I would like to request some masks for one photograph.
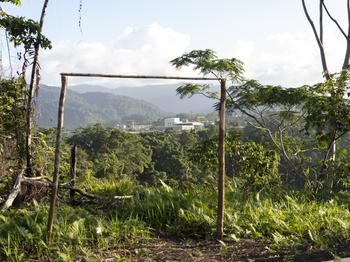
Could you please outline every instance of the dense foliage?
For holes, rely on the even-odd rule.
[[[171,61],[177,67],[192,65],[202,73],[228,78],[232,85],[228,89],[228,112],[240,112],[240,121],[247,124],[242,127],[231,122],[226,134],[226,173],[225,240],[239,241],[244,238],[258,239],[267,244],[270,253],[295,253],[306,250],[316,249],[335,254],[346,254],[350,245],[349,179],[349,105],[345,93],[348,85],[347,74],[334,75],[324,83],[292,89],[275,86],[267,86],[242,78],[243,63],[236,59],[218,59],[211,50],[196,50]],[[55,256],[64,262],[82,258],[101,259],[102,251],[137,241],[138,237],[166,236],[201,239],[210,237],[215,229],[217,206],[217,149],[218,133],[215,127],[199,131],[178,132],[172,131],[133,134],[99,124],[76,129],[73,133],[65,133],[61,155],[60,205],[57,214],[57,221],[50,245],[47,241],[45,229],[48,189],[52,185],[36,184],[23,209],[13,209],[0,216],[0,258],[16,261],[35,259],[47,260]],[[0,142],[0,172],[0,192],[2,196],[7,196],[12,186],[13,172],[21,163],[22,155],[26,90],[23,79],[0,80]],[[33,153],[35,172],[49,182],[52,173],[56,129],[42,129],[37,131],[33,140]],[[75,185],[79,190],[73,202],[64,190],[71,184],[69,163],[71,148],[78,147],[77,162],[77,180]],[[179,88],[178,93],[183,97],[201,94],[214,99],[218,99],[218,94],[211,92],[208,86],[188,83]],[[330,144],[338,142],[337,158],[329,159]],[[117,201],[114,196],[132,195],[131,199]]]

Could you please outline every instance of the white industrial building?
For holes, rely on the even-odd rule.
[[[202,129],[204,128],[204,124],[199,122],[180,121],[180,118],[166,118],[164,121],[164,125],[165,129],[172,129],[177,131],[181,131],[197,129]]]
[[[178,124],[183,123],[180,120],[180,118],[166,118],[164,121],[164,126],[167,128],[172,128],[176,126]]]

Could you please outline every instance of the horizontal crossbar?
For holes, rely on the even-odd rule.
[[[123,75],[109,74],[89,73],[61,73],[61,76],[72,77],[92,77],[111,78],[115,78],[136,79],[161,79],[182,80],[194,80],[211,81],[215,80],[218,81],[225,80],[224,78],[204,77],[189,77],[169,76],[162,76],[142,75]]]

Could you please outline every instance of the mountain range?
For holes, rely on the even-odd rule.
[[[65,107],[65,117],[64,126],[69,130],[95,123],[102,123],[113,126],[120,124],[126,124],[132,121],[139,123],[149,123],[167,115],[167,113],[156,106],[146,101],[125,96],[117,95],[111,93],[91,91],[84,93],[79,93],[69,89],[67,93]],[[56,126],[59,95],[60,89],[56,87],[45,86],[41,86],[36,104],[36,121],[38,126],[47,128]]]
[[[90,124],[98,123],[102,123],[113,126],[120,124],[126,124],[132,121],[144,124],[159,120],[160,118],[181,113],[199,113],[206,114],[214,111],[213,106],[213,101],[199,95],[194,96],[190,99],[180,99],[176,94],[176,89],[179,85],[156,85],[150,86],[128,87],[109,88],[96,85],[73,85],[68,87],[65,109],[65,127],[70,130]],[[36,120],[39,127],[56,127],[57,117],[58,102],[60,89],[57,87],[42,85],[36,102],[37,114]]]
[[[122,87],[108,88],[103,86],[93,85],[76,85],[69,87],[74,91],[79,93],[98,92],[110,93],[112,94],[126,96],[137,99],[141,99],[153,104],[160,108],[162,111],[174,114],[183,113],[193,113],[206,114],[214,111],[213,107],[214,101],[200,95],[195,95],[189,99],[188,98],[182,99],[176,95],[176,88],[182,84],[170,84],[168,85],[154,85],[131,87]]]

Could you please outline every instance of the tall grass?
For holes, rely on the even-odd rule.
[[[345,247],[350,245],[350,211],[344,206],[339,205],[332,201],[322,203],[313,201],[309,202],[299,201],[293,198],[287,196],[282,200],[275,202],[267,199],[260,201],[248,201],[242,205],[241,209],[238,211],[229,207],[226,212],[227,216],[227,224],[226,229],[228,233],[238,237],[251,238],[261,238],[271,240],[272,244],[271,248],[278,250],[284,249],[295,250],[312,248],[333,250],[339,247]]]
[[[217,198],[215,190],[199,186],[185,190],[172,188],[165,184],[159,187],[137,187],[130,182],[120,181],[120,185],[112,186],[107,184],[107,188],[119,188],[120,192],[124,192],[121,185],[130,185],[127,189],[128,193],[134,193],[134,198],[100,211],[90,206],[83,208],[69,206],[61,203],[57,213],[57,221],[55,225],[52,245],[48,246],[46,240],[47,205],[34,203],[24,209],[12,210],[5,215],[0,215],[0,253],[2,258],[12,261],[24,261],[28,258],[47,260],[55,256],[62,261],[67,261],[83,257],[92,257],[98,260],[98,250],[104,250],[131,241],[137,236],[150,237],[154,233],[185,238],[201,238],[209,236],[215,232]],[[249,196],[238,193],[236,189],[228,185],[226,195],[225,220],[225,236],[238,241],[242,238],[257,238],[269,243],[272,251],[290,250],[321,249],[336,252],[339,247],[350,247],[350,212],[347,206],[339,204],[335,201],[324,202],[288,196],[283,197],[276,200],[268,196]],[[98,192],[110,192],[101,187]],[[117,192],[112,190],[113,195]]]
[[[43,261],[48,261],[55,257],[60,258],[57,260],[65,260],[72,261],[68,258],[81,256],[85,257],[89,255],[94,256],[98,249],[103,249],[117,245],[121,241],[131,241],[133,236],[149,236],[149,230],[142,221],[139,221],[135,218],[124,219],[122,222],[116,217],[110,214],[104,214],[100,212],[91,213],[84,209],[80,208],[74,208],[62,204],[57,211],[57,219],[54,228],[54,233],[52,237],[51,244],[47,246],[46,235],[47,211],[48,205],[34,203],[24,209],[16,210],[12,210],[5,215],[0,215],[0,256],[10,261],[26,261],[29,256],[32,259],[39,259]]]
[[[286,196],[274,201],[270,196],[260,197],[250,197],[240,194],[233,188],[228,188],[225,213],[225,230],[226,236],[237,240],[241,238],[257,238],[272,242],[271,248],[278,251],[287,247],[290,251],[310,248],[335,250],[336,248],[350,246],[350,213],[349,209],[333,200],[325,202],[317,201],[310,201],[301,198]],[[216,193],[207,191],[204,187],[198,187],[184,192],[162,186],[162,188],[154,188],[146,190],[144,195],[136,199],[130,205],[124,208],[131,214],[137,217],[152,227],[166,234],[184,237],[203,237],[214,233],[216,220]]]

